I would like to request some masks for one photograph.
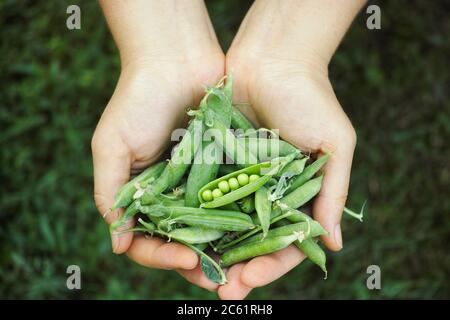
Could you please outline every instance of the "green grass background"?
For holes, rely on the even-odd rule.
[[[0,66],[0,142],[1,146],[0,197],[0,298],[48,298],[151,299],[216,298],[215,294],[190,285],[174,272],[146,269],[135,264],[126,257],[112,255],[107,228],[97,213],[92,198],[92,171],[90,141],[95,125],[114,88],[119,72],[118,54],[96,1],[5,1],[0,2],[1,47]],[[257,299],[350,298],[450,298],[449,218],[450,146],[450,78],[449,1],[399,1],[378,2],[382,10],[382,30],[370,31],[365,27],[366,13],[361,12],[332,61],[330,71],[337,95],[357,130],[358,140],[351,182],[349,206],[357,209],[365,199],[369,200],[367,217],[362,224],[345,216],[343,224],[345,248],[337,254],[329,253],[329,279],[324,281],[320,270],[307,261],[267,287],[254,289],[249,297]],[[211,0],[207,4],[222,45],[227,49],[251,1]],[[65,28],[66,9],[69,4],[79,4],[82,11],[82,30],[70,31]],[[71,264],[80,265],[82,272],[82,291],[66,290],[66,267]],[[372,264],[380,265],[382,273],[382,290],[369,291],[366,287],[366,267]]]

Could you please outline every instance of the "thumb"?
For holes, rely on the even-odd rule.
[[[97,209],[109,225],[123,214],[123,209],[113,212],[109,212],[114,202],[114,198],[116,193],[122,185],[128,181],[130,170],[130,155],[127,147],[116,134],[105,134],[100,130],[95,131],[91,145],[93,157],[94,177],[94,197]],[[128,250],[133,238],[133,233],[116,233],[111,234],[112,248],[113,252],[119,254]],[[129,221],[121,230],[125,230],[134,226],[134,221]]]
[[[337,251],[341,249],[343,245],[340,223],[348,192],[350,173],[353,154],[353,150],[346,152],[335,151],[329,161],[324,168],[324,176],[323,185],[320,192],[313,205],[313,210],[314,218],[330,233],[321,238],[330,250]]]

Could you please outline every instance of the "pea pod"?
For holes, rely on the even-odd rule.
[[[140,184],[145,183],[149,181],[158,177],[164,169],[166,165],[166,162],[162,161],[151,166],[145,170],[140,174],[121,187],[117,193],[115,197],[115,201],[111,209],[114,210],[121,207],[126,207],[130,205],[133,201],[133,195],[137,192],[136,184]]]
[[[176,207],[178,206],[168,207],[160,205],[153,205],[151,206],[146,206],[145,209],[141,209],[141,212],[151,216],[155,216],[159,217],[163,216],[167,218],[177,218],[188,215],[205,216],[214,216],[230,218],[237,219],[241,220],[243,224],[248,225],[253,225],[251,218],[246,214],[242,213],[238,211],[222,210],[214,209],[194,208],[190,207]]]
[[[324,273],[325,271],[325,279],[327,274],[326,263],[326,255],[322,248],[318,245],[314,239],[306,239],[306,240],[299,242],[301,241],[295,241],[294,243],[301,252],[305,254],[310,260],[321,268]]]
[[[238,138],[238,140],[244,146],[246,151],[251,153],[257,156],[259,161],[262,162],[270,160],[279,157],[283,157],[298,151],[294,146],[285,141],[278,139],[256,138],[251,138],[248,137],[244,138]]]
[[[151,203],[151,195],[156,195],[161,193],[170,188],[176,187],[189,167],[196,152],[201,142],[200,139],[203,125],[201,121],[194,118],[189,124],[186,134],[183,137],[181,141],[176,148],[171,158],[157,180],[146,188],[146,192],[142,195],[141,200],[142,204],[147,204]]]
[[[292,234],[294,232],[301,232],[305,235],[305,239],[307,239],[327,234],[327,231],[316,221],[312,220],[310,223],[304,222],[294,223],[275,228],[269,230],[266,237],[268,238],[276,236],[284,236]],[[242,245],[253,242],[259,242],[264,239],[262,233],[259,233],[240,242],[239,244]]]
[[[233,134],[227,127],[227,126],[217,119],[214,119],[211,128],[216,130],[217,134],[214,135],[214,140],[222,149],[229,158],[233,160],[234,163],[241,167],[245,167],[251,165],[256,164],[258,161],[257,157],[250,151],[245,149],[244,141],[236,138]]]
[[[267,235],[270,225],[271,214],[272,204],[268,197],[269,196],[267,188],[263,186],[255,192],[255,206],[257,214],[263,233],[263,239]]]
[[[153,205],[176,206],[184,206],[185,202],[183,198],[172,198],[167,196],[163,194],[156,194],[148,193],[138,201],[142,207]]]
[[[278,236],[264,239],[263,241],[250,243],[234,248],[222,254],[220,260],[220,264],[225,267],[255,257],[268,254],[285,248],[298,239],[299,235],[298,233],[294,233],[287,236]]]
[[[187,181],[186,193],[185,198],[185,202],[186,206],[194,207],[198,207],[200,204],[197,194],[201,187],[210,181],[216,178],[219,168],[220,164],[213,160],[212,163],[208,163],[205,159],[203,151],[208,148],[212,145],[214,145],[214,142],[204,142],[202,149],[198,151],[194,159]]]
[[[139,200],[134,200],[125,210],[122,216],[118,219],[114,221],[110,224],[110,230],[111,232],[115,232],[117,230],[126,223],[129,219],[133,218],[136,214],[140,212],[140,207],[141,205]]]
[[[296,176],[300,174],[304,171],[305,165],[308,159],[308,157],[304,157],[304,158],[296,160],[295,160],[290,163],[282,170],[275,176],[279,177],[284,174],[288,174],[292,176]]]
[[[233,106],[232,108],[231,119],[231,126],[235,129],[240,129],[244,130],[255,129],[251,122],[243,115],[237,107]]]
[[[324,176],[320,176],[310,180],[294,190],[280,199],[280,203],[284,206],[291,208],[297,208],[303,205],[313,198],[314,196],[318,194],[321,188],[322,181]]]
[[[167,233],[167,237],[177,240],[184,241],[191,244],[199,244],[216,240],[220,238],[224,235],[224,231],[213,229],[209,229],[197,227],[187,227],[175,229]]]
[[[316,160],[305,168],[302,173],[295,178],[292,182],[286,193],[287,194],[293,191],[311,179],[327,162],[331,156],[331,154],[327,153]]]
[[[255,227],[253,223],[246,220],[240,218],[227,215],[213,214],[190,214],[186,215],[182,215],[176,218],[168,220],[168,224],[177,223],[182,223],[191,226],[227,231],[243,231],[251,229]]]
[[[185,199],[186,206],[197,207],[200,205],[197,195],[198,192],[201,187],[210,181],[216,178],[219,169],[220,163],[214,155],[212,159],[207,158],[211,149],[215,152],[215,141],[204,141],[201,149],[198,150],[195,156],[187,181],[187,185]],[[232,77],[229,76],[223,90],[216,90],[207,99],[202,101],[200,108],[204,111],[208,109],[212,110],[219,121],[220,121],[229,129],[231,121],[232,95]],[[221,153],[219,157],[223,157]]]
[[[260,188],[271,179],[270,178],[295,158],[298,153],[298,151],[287,156],[268,162],[261,163],[239,170],[212,181],[201,188],[198,194],[199,201],[201,202],[201,207],[208,208],[214,208],[219,207],[243,198],[251,194]],[[241,175],[249,176],[253,175],[258,176],[252,183],[248,180],[234,191],[230,183],[230,192],[209,201],[205,201],[204,197],[204,192],[207,190],[216,190],[221,182],[227,182],[231,183],[232,179],[237,179]]]
[[[228,248],[233,247],[244,240],[256,234],[262,230],[262,228],[259,224],[255,228],[245,233],[241,233],[237,235],[232,239],[221,244],[216,246],[216,251],[223,251],[223,250]],[[271,218],[270,224],[274,224],[282,220],[293,213],[289,211],[279,214],[278,216]]]
[[[230,203],[219,208],[219,209],[224,210],[235,211],[240,212],[241,210],[241,208],[235,203],[237,202],[233,202],[231,203]],[[243,211],[243,212],[247,213],[244,211]]]

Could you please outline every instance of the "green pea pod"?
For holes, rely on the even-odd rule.
[[[246,213],[246,212],[241,210],[240,206],[235,202],[231,202],[231,203],[225,205],[221,207],[219,207],[219,209],[224,210],[235,211],[239,212],[241,211]]]
[[[238,234],[230,241],[226,241],[225,243],[216,245],[216,251],[222,252],[223,250],[234,246],[246,239],[250,237],[255,235],[261,231],[262,231],[262,227],[256,223],[255,219],[260,220],[256,217],[252,217],[252,220],[256,226],[255,228],[247,232]],[[271,225],[282,221],[288,216],[295,213],[291,211],[282,212],[279,206],[276,211],[278,211],[277,215],[273,215],[270,221]],[[276,210],[272,210],[272,212],[274,211]],[[305,221],[307,220],[302,220]]]
[[[304,157],[304,158],[296,160],[295,160],[290,163],[282,170],[275,177],[279,177],[284,174],[288,174],[291,176],[296,176],[300,174],[304,171],[305,165],[308,159],[308,157]]]
[[[259,161],[262,162],[270,160],[279,157],[284,157],[299,150],[287,142],[279,139],[255,138],[247,138],[237,138],[241,143],[245,147],[246,151],[257,156]]]
[[[296,189],[301,186],[313,177],[327,162],[331,156],[331,155],[332,154],[328,153],[319,158],[315,161],[306,167],[301,174],[296,177],[292,182],[290,186],[286,192],[286,194],[288,194]]]
[[[216,240],[220,238],[224,235],[224,232],[220,230],[195,227],[187,227],[175,229],[167,233],[167,237],[170,239],[180,240],[192,244],[198,244],[205,243]]]
[[[272,176],[276,174],[280,170],[287,164],[291,162],[299,152],[295,152],[287,156],[267,162],[260,163],[231,173],[208,183],[199,190],[198,197],[201,204],[200,206],[206,208],[213,208],[220,207],[243,198],[253,193],[260,188],[270,180]],[[259,175],[259,178],[226,194],[211,201],[207,202],[203,199],[202,195],[205,190],[211,190],[216,189],[221,181],[227,181],[231,178],[235,178],[243,173],[249,175]]]
[[[239,109],[234,106],[232,107],[231,120],[231,126],[235,129],[247,130],[251,129],[255,129],[251,122],[241,113]]]
[[[298,208],[306,203],[319,193],[322,184],[323,176],[320,176],[310,180],[288,194],[279,200],[282,205],[291,208]]]
[[[258,161],[257,157],[251,152],[245,149],[245,146],[243,142],[235,137],[231,131],[227,127],[227,126],[217,119],[214,119],[213,124],[211,128],[216,130],[217,134],[214,134],[214,140],[222,149],[229,158],[236,164],[240,167],[246,167],[250,165],[256,164]]]
[[[298,239],[299,235],[298,233],[294,233],[287,236],[279,236],[275,237],[267,238],[262,241],[258,242],[249,243],[245,245],[239,246],[228,251],[221,255],[220,261],[220,265],[226,267],[251,258],[259,256],[268,254],[285,248]]]
[[[204,156],[203,150],[215,144],[214,142],[204,142],[202,149],[198,151],[194,159],[194,162],[191,167],[187,181],[186,193],[185,198],[185,205],[191,207],[197,207],[201,204],[198,199],[198,192],[203,185],[216,178],[219,168],[220,164],[213,160],[212,163],[207,163]]]
[[[211,216],[217,216],[230,218],[237,219],[241,220],[243,224],[250,225],[254,225],[251,219],[248,215],[238,211],[223,210],[215,209],[194,208],[190,207],[179,207],[175,206],[171,207],[167,207],[162,205],[152,205],[150,206],[145,206],[145,208],[141,208],[141,212],[148,215],[160,217],[163,216],[167,218],[177,218],[188,215]]]
[[[307,239],[327,234],[327,231],[316,221],[312,220],[310,223],[304,222],[295,223],[291,224],[287,224],[283,226],[275,228],[269,230],[266,237],[268,238],[276,236],[284,236],[292,234],[294,232],[299,232],[303,233],[306,239]],[[253,242],[259,242],[264,239],[262,233],[259,233],[240,242],[239,245],[242,245]]]
[[[145,199],[144,197],[140,199],[140,201],[141,209],[152,205],[176,206],[180,207],[185,205],[185,200],[182,198],[173,198],[166,196],[163,194],[158,194],[154,195],[154,194],[149,193],[145,195]]]
[[[142,195],[141,200],[142,204],[147,204],[152,203],[148,196],[159,194],[178,185],[183,176],[189,167],[196,152],[201,142],[202,125],[202,121],[198,120],[195,118],[189,123],[187,131],[173,153],[164,170],[156,181],[148,186],[145,193]]]
[[[210,181],[216,178],[219,168],[222,157],[220,153],[220,159],[217,159],[217,155],[213,154],[212,158],[208,157],[210,150],[215,152],[216,150],[214,141],[204,141],[201,149],[198,150],[195,156],[187,181],[187,185],[185,199],[186,206],[197,207],[200,205],[197,194],[201,187]],[[212,110],[219,121],[220,121],[228,128],[230,127],[231,119],[232,95],[232,77],[229,76],[223,90],[214,90],[206,101],[201,107],[204,110],[208,109]]]
[[[326,262],[326,255],[322,248],[318,245],[314,239],[307,239],[300,242],[301,241],[295,241],[294,243],[301,252],[307,256],[310,260],[321,268],[324,273],[325,271],[325,279],[327,275]]]
[[[270,225],[271,214],[272,204],[268,197],[268,189],[264,186],[256,191],[255,196],[255,206],[257,214],[263,233],[263,239],[267,235]]]
[[[239,201],[239,206],[242,211],[243,212],[249,214],[255,211],[255,197],[252,195],[250,195],[244,198]]]
[[[215,214],[190,214],[188,215],[183,215],[173,219],[169,220],[168,224],[177,223],[182,223],[191,226],[227,231],[243,231],[251,229],[255,227],[252,223],[246,220],[239,218],[227,215]]]
[[[121,187],[117,193],[115,197],[115,201],[111,209],[114,210],[122,207],[126,207],[130,205],[133,201],[133,197],[137,190],[136,184],[142,184],[147,182],[152,179],[156,179],[161,173],[164,169],[167,163],[163,161],[155,164],[151,166],[145,170],[140,174]]]

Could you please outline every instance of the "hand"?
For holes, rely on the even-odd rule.
[[[249,107],[242,106],[241,110],[258,125],[279,130],[281,137],[293,144],[306,153],[322,153],[326,151],[332,152],[333,156],[323,170],[325,175],[322,188],[313,205],[313,216],[331,235],[323,237],[323,241],[330,250],[336,251],[342,249],[342,239],[340,227],[340,221],[347,194],[351,165],[356,139],[355,131],[340,105],[329,82],[325,66],[312,62],[308,64],[302,62],[265,57],[259,58],[244,56],[230,52],[227,59],[227,69],[234,71],[235,81],[234,94],[235,102],[249,102]],[[231,267],[228,273],[229,283],[219,289],[219,295],[224,299],[245,297],[252,288],[265,285],[280,277],[301,262],[305,257],[293,245],[283,250],[269,255],[255,258],[248,262]]]
[[[201,58],[203,68],[199,68],[197,63],[182,63],[175,61],[140,61],[136,64],[129,64],[123,69],[115,91],[100,120],[92,140],[92,147],[94,163],[95,200],[100,213],[104,214],[112,205],[115,194],[120,187],[129,180],[130,172],[137,173],[158,159],[167,147],[172,129],[184,126],[186,106],[195,106],[203,95],[203,85],[207,84],[212,85],[223,76],[223,56],[218,54],[214,56]],[[198,267],[198,258],[194,252],[182,245],[156,238],[133,237],[132,233],[112,234],[112,246],[115,253],[127,252],[130,258],[145,266],[164,269],[175,269],[190,281],[202,287],[213,290],[217,287],[203,275]],[[105,218],[108,224],[117,219],[117,213],[110,213]],[[130,221],[130,227],[134,221]]]

